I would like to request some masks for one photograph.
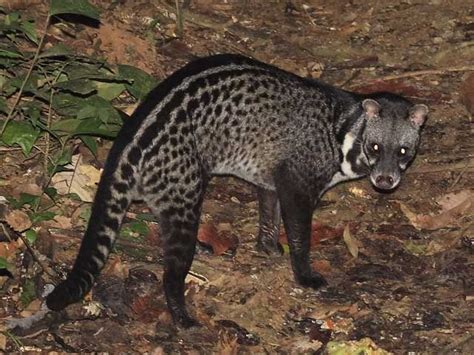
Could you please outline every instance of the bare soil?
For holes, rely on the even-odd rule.
[[[360,92],[393,91],[430,106],[430,113],[417,159],[394,194],[378,194],[365,179],[335,187],[325,195],[315,214],[312,251],[314,266],[329,280],[329,286],[318,291],[301,288],[293,280],[288,254],[272,259],[255,251],[258,211],[254,187],[232,178],[214,178],[206,198],[200,240],[210,239],[211,248],[204,246],[196,256],[187,284],[187,301],[190,311],[203,326],[188,330],[175,329],[167,310],[161,286],[161,249],[156,225],[150,221],[147,235],[132,235],[120,239],[107,267],[86,303],[71,305],[63,314],[51,316],[27,332],[5,333],[5,351],[34,350],[67,352],[154,353],[322,353],[329,341],[340,342],[370,338],[375,349],[394,353],[467,354],[474,353],[474,236],[473,217],[474,145],[473,134],[474,80],[466,78],[474,69],[474,5],[473,1],[361,0],[228,1],[190,0],[184,12],[184,31],[177,29],[174,1],[96,1],[92,1],[103,10],[100,26],[76,25],[71,37],[55,31],[47,41],[64,41],[84,54],[104,56],[109,62],[134,65],[162,79],[195,57],[224,52],[242,53],[304,76],[314,77],[344,88]],[[43,264],[55,270],[67,270],[72,264],[85,227],[78,215],[88,204],[68,199],[59,208],[68,220],[52,225],[45,224],[35,249]],[[30,279],[39,295],[48,278],[24,246],[18,246],[17,268],[11,278],[0,276],[2,303],[0,317],[26,317],[38,309],[40,301],[35,301],[25,310],[18,298]],[[24,159],[17,150],[0,151],[1,195],[13,195],[34,180],[41,161]],[[30,8],[22,10],[41,21],[47,8],[33,1]],[[111,144],[104,143],[98,159],[88,156],[89,161],[100,167]],[[138,213],[148,213],[144,205],[134,205],[125,222],[130,223]]]

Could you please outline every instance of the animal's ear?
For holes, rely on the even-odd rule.
[[[429,110],[427,106],[423,104],[416,104],[410,109],[409,114],[409,120],[418,128],[422,126],[426,120]]]
[[[380,105],[375,100],[371,99],[366,99],[362,102],[362,106],[364,110],[365,114],[368,119],[372,119],[378,116],[380,109]]]

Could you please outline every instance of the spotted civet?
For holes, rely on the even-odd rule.
[[[204,192],[211,176],[223,174],[233,175],[254,184],[258,191],[260,222],[257,246],[261,251],[271,254],[281,254],[281,247],[278,243],[278,233],[281,217],[287,232],[292,266],[296,281],[303,286],[317,288],[326,284],[322,275],[312,269],[309,256],[312,213],[322,194],[337,183],[369,175],[374,186],[382,190],[391,190],[399,184],[401,175],[415,155],[422,126],[428,111],[425,105],[415,105],[400,96],[388,93],[362,95],[342,90],[320,82],[303,78],[277,68],[240,55],[216,55],[191,62],[158,85],[124,124],[109,154],[92,209],[92,214],[75,264],[69,275],[47,298],[48,308],[59,310],[80,299],[89,291],[107,259],[130,203],[138,198],[145,201],[157,219],[164,246],[164,289],[169,309],[176,323],[186,328],[197,323],[185,311],[184,281],[193,260]]]

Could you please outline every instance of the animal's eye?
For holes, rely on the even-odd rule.
[[[401,147],[399,151],[399,153],[402,157],[403,156],[407,154],[407,148],[403,147]]]
[[[373,143],[372,145],[372,149],[377,152],[378,152],[380,148],[378,144],[377,143]]]

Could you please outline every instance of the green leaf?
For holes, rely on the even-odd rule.
[[[78,136],[87,147],[94,155],[95,156],[97,156],[97,148],[98,150],[96,139],[91,136],[85,135]]]
[[[8,269],[10,266],[6,259],[4,257],[0,257],[0,269]]]
[[[75,115],[86,103],[86,99],[84,98],[67,93],[59,93],[54,96],[52,102],[53,107],[59,114],[64,115]]]
[[[73,54],[73,50],[69,47],[65,45],[62,43],[58,43],[52,47],[47,49],[40,54],[39,57],[40,58],[58,57],[67,56]]]
[[[96,118],[92,118],[88,119],[82,120],[73,133],[73,135],[78,136],[88,135],[91,136],[98,136],[110,138],[114,138],[118,132],[119,128],[118,126],[108,126],[108,127]]]
[[[26,193],[22,193],[24,192],[20,193],[20,197],[18,201],[19,205],[22,206],[23,206],[27,204],[31,206],[33,208],[39,204],[40,200],[40,196],[33,195]]]
[[[40,135],[40,131],[32,126],[31,123],[27,122],[10,121],[7,125],[0,140],[9,146],[12,146],[16,144],[20,146],[26,157],[30,153],[33,146]]]
[[[52,175],[60,171],[68,171],[71,169],[67,169],[62,166],[64,166],[70,163],[71,163],[72,157],[72,148],[70,147],[66,147],[62,152],[58,152],[54,157],[54,164],[49,166],[48,167],[48,174]]]
[[[88,17],[94,19],[98,21],[100,20],[100,14],[98,8],[89,3],[87,0],[51,0],[50,13],[51,15],[70,14],[80,15]]]
[[[55,134],[62,135],[66,134],[72,136],[80,136],[81,140],[85,136],[97,136],[109,138],[114,138],[121,126],[117,125],[107,125],[103,124],[97,114],[96,117],[79,120],[80,119],[66,119],[59,121],[55,122],[51,127]]]
[[[54,201],[58,194],[57,189],[53,187],[46,187],[48,188],[44,189],[44,193],[52,200]]]
[[[35,285],[33,281],[34,280],[28,279],[23,286],[23,291],[20,296],[20,300],[23,306],[25,307],[31,303],[36,297],[35,290]]]
[[[124,90],[125,92],[126,86],[122,83],[108,82],[104,82],[96,81],[95,84],[96,87],[98,92],[98,96],[110,101],[114,99],[120,95]]]
[[[7,113],[9,110],[7,103],[5,99],[6,98],[0,97],[0,112],[5,113]]]
[[[132,95],[138,99],[144,99],[149,92],[158,84],[157,80],[152,76],[140,69],[132,66],[126,65],[119,65],[118,67],[119,77],[125,79],[132,82],[131,84],[126,84],[127,89]]]
[[[32,223],[35,224],[43,221],[52,220],[55,216],[56,214],[50,211],[46,211],[42,212],[39,212],[30,214],[30,216],[29,216]]]
[[[149,233],[149,229],[146,223],[142,221],[132,221],[134,222],[130,223],[130,230],[141,235],[145,235]]]
[[[51,126],[51,131],[58,135],[65,135],[63,134],[71,135],[74,133],[81,121],[79,119],[73,118],[67,118],[54,122]]]
[[[93,95],[86,98],[65,93],[59,93],[53,97],[53,108],[62,115],[77,116],[80,114],[79,118],[88,117],[99,118],[105,125],[106,129],[111,129],[114,133],[122,124],[122,120],[118,111],[114,108],[110,102],[97,95]],[[87,106],[87,115],[83,114]]]
[[[104,63],[93,63],[85,62],[87,63],[79,62],[75,62],[77,63],[72,63],[65,68],[66,73],[70,79],[80,79],[85,78],[94,80],[109,81],[120,81],[112,71],[106,67]],[[125,81],[124,79],[121,81]]]
[[[26,36],[29,40],[30,39],[33,43],[38,44],[38,39],[34,22],[28,21],[23,21],[20,23],[20,27],[22,31]]]
[[[12,12],[6,15],[4,20],[6,25],[9,26],[16,25],[19,21],[20,17],[20,13],[18,12]]]
[[[89,205],[85,205],[81,210],[79,217],[86,223],[88,223],[91,216],[92,211],[91,210],[91,206]]]
[[[141,221],[134,221],[128,224],[127,224],[121,229],[120,234],[120,235],[124,237],[128,237],[145,236],[149,233],[149,229],[145,222]]]
[[[38,86],[39,76],[35,73],[33,72],[28,78],[25,85],[24,84],[23,91],[26,92],[36,94],[38,93]],[[20,89],[21,88],[26,77],[26,74],[21,74],[12,79],[9,83],[10,84],[14,87],[18,89]]]
[[[38,236],[38,234],[32,229],[30,229],[25,232],[25,236],[28,241],[30,245],[34,244]]]
[[[41,125],[41,123],[40,119],[42,114],[41,111],[41,105],[39,101],[33,101],[22,104],[21,108],[24,114],[32,124],[35,128]]]
[[[72,150],[69,146],[69,148],[64,149],[64,151],[56,156],[55,159],[55,163],[60,166],[66,165],[72,162]]]
[[[20,52],[10,49],[0,48],[0,57],[13,58],[23,58],[23,56]]]
[[[90,94],[96,90],[94,83],[87,79],[77,79],[73,80],[70,80],[57,83],[54,86],[59,89],[73,93],[82,95],[86,95]]]

